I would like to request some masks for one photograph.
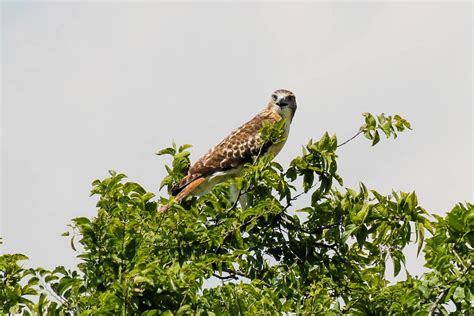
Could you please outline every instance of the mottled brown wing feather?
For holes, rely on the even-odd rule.
[[[273,112],[269,111],[263,111],[246,123],[232,133],[217,145],[212,148],[191,167],[188,173],[172,191],[173,196],[180,193],[185,187],[199,178],[209,176],[216,172],[229,170],[237,167],[242,164],[251,160],[253,156],[257,155],[262,148],[265,149],[267,146],[261,144],[260,130],[263,126],[264,122],[276,122],[282,118]]]

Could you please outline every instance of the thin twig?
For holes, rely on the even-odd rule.
[[[42,275],[39,279],[45,290],[53,297],[59,302],[65,305],[69,308],[70,306],[69,302],[64,298],[58,294],[50,287],[49,283],[46,283],[43,278]]]
[[[361,129],[359,132],[347,140],[337,146],[337,148],[338,148],[346,144],[354,139],[362,133],[364,132]]]
[[[243,277],[250,279],[251,278],[242,272],[238,270],[236,270],[234,271],[227,268],[224,268],[221,270],[230,274],[232,274]]]
[[[284,222],[291,228],[308,234],[314,234],[318,232],[322,232],[323,230],[337,226],[341,224],[341,222],[340,220],[335,223],[321,226],[311,229],[293,224],[293,223],[286,218],[284,218]]]
[[[431,316],[435,315],[434,313],[436,310],[441,300],[444,296],[449,288],[444,289],[439,295],[436,300],[431,307],[429,313],[427,314]]]
[[[327,244],[320,242],[316,242],[311,245],[322,247],[325,248],[333,249],[334,250],[336,248],[337,244],[335,243],[331,244]]]
[[[227,213],[231,211],[236,207],[238,203],[240,198],[243,194],[242,195],[242,191],[241,188],[238,192],[237,198],[236,199],[230,208],[225,211],[225,213]]]

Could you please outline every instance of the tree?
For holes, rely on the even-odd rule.
[[[415,192],[395,192],[385,196],[361,183],[358,189],[343,188],[343,179],[337,172],[337,149],[361,134],[375,145],[380,141],[380,134],[396,138],[398,133],[410,128],[410,124],[399,116],[372,115],[365,112],[365,123],[354,137],[339,145],[337,138],[326,133],[317,141],[310,140],[300,156],[294,158],[286,170],[268,156],[257,157],[254,162],[246,165],[243,175],[235,180],[241,195],[247,194],[248,205],[244,210],[229,195],[229,183],[221,183],[209,194],[189,199],[180,205],[174,203],[164,215],[157,212],[158,205],[170,202],[165,198],[154,199],[154,195],[135,182],[125,182],[125,175],[112,171],[107,179],[93,181],[92,195],[98,196],[97,215],[92,218],[81,217],[73,219],[70,231],[64,234],[71,237],[71,246],[81,260],[75,271],[60,266],[51,271],[42,268],[24,269],[18,262],[28,258],[18,254],[0,256],[0,307],[3,313],[71,314],[92,315],[106,314],[181,315],[276,314],[286,312],[301,314],[406,314],[429,315],[447,314],[449,310],[457,314],[472,314],[474,225],[474,209],[471,203],[458,204],[444,217],[431,215],[419,205]],[[178,146],[174,145],[158,153],[172,157],[172,165],[166,167],[168,174],[162,181],[162,187],[171,188],[189,168],[189,145]],[[420,277],[411,276],[406,269],[403,250],[411,242],[417,243],[419,252],[423,251],[429,272]],[[387,260],[393,261],[395,276],[404,268],[407,274],[406,280],[391,285],[385,278]],[[281,140],[281,125],[263,127],[264,139],[276,142]],[[310,201],[303,207],[296,207],[303,196],[308,196]],[[220,280],[218,285],[209,279]]]

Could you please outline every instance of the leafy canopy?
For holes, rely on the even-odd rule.
[[[364,112],[365,123],[354,137],[343,143],[326,133],[317,141],[310,140],[300,156],[294,158],[286,169],[268,156],[260,156],[246,166],[242,176],[235,180],[241,196],[246,196],[248,206],[244,209],[229,196],[229,183],[219,184],[210,194],[185,200],[182,205],[172,203],[166,214],[157,213],[157,207],[170,201],[163,197],[157,198],[137,183],[125,181],[126,175],[112,171],[107,179],[93,181],[92,195],[98,197],[96,217],[76,217],[65,235],[71,237],[71,246],[81,260],[76,269],[70,270],[60,266],[50,271],[42,268],[26,269],[19,263],[27,257],[19,254],[0,255],[0,308],[2,313],[65,315],[137,314],[150,315],[200,315],[277,314],[287,312],[299,314],[350,314],[357,315],[380,314],[447,314],[449,309],[457,314],[472,314],[474,223],[474,209],[471,203],[458,204],[444,217],[429,214],[418,202],[415,192],[393,192],[387,196],[362,184],[357,188],[343,188],[343,179],[337,172],[337,149],[361,134],[375,145],[380,141],[380,135],[396,138],[397,134],[411,128],[409,122],[399,116],[372,115]],[[180,180],[190,166],[188,145],[178,146],[174,145],[159,152],[173,159],[160,186],[169,189]],[[423,252],[429,272],[420,277],[411,276],[405,265],[404,249],[413,242],[418,244],[418,252]],[[276,142],[281,141],[282,124],[263,127],[262,138]],[[395,277],[403,269],[408,277],[403,281],[391,285],[386,278],[386,262],[393,261]]]

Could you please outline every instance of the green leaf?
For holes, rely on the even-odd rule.
[[[367,127],[371,128],[375,128],[376,124],[376,121],[373,115],[367,112],[363,113],[363,115],[365,118],[365,120]]]
[[[174,156],[176,153],[176,149],[171,147],[167,148],[161,150],[156,153],[156,155],[169,155]]]
[[[74,244],[74,240],[75,236],[73,236],[70,241],[70,245],[73,250],[76,251],[77,251]]]
[[[188,315],[192,310],[191,306],[187,304],[186,305],[182,305],[178,310],[176,314],[177,315]]]
[[[449,227],[455,231],[460,232],[464,231],[463,230],[463,223],[454,215],[449,215],[447,216],[448,224],[451,226]]]
[[[375,146],[380,140],[380,136],[378,131],[375,131],[373,138],[372,145],[373,146]]]
[[[358,227],[354,224],[350,224],[349,226],[348,224],[346,228],[345,226],[345,229],[341,237],[341,242],[345,244],[348,239]]]
[[[169,284],[170,288],[174,291],[177,291],[177,287],[173,279],[171,277],[169,280]]]
[[[235,230],[235,236],[238,248],[242,249],[243,247],[244,249],[244,242],[239,228],[238,228],[236,229]]]
[[[192,145],[190,144],[184,144],[180,146],[178,150],[180,152],[182,152],[192,147]]]
[[[418,237],[417,255],[418,256],[423,246],[424,238],[424,228],[425,230],[423,223],[419,222],[417,224],[416,222],[417,233]]]
[[[395,277],[399,274],[401,269],[401,265],[400,260],[396,257],[392,256],[392,260],[394,265],[394,277]]]
[[[81,225],[90,224],[91,222],[88,218],[84,217],[76,217],[78,218],[74,218],[73,221],[74,221],[76,225],[81,226]]]
[[[154,285],[154,283],[152,279],[146,277],[140,276],[136,276],[133,278],[133,282],[136,284],[142,283],[146,283],[152,286]]]
[[[464,289],[463,287],[457,287],[454,292],[453,296],[453,300],[456,302],[460,302],[461,301],[465,298],[465,294]]]

